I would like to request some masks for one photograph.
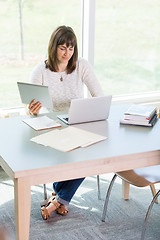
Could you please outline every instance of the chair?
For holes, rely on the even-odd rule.
[[[144,167],[146,168],[140,168],[133,170],[124,171],[115,173],[110,183],[106,196],[103,212],[102,217],[102,221],[105,222],[105,218],[106,218],[108,204],[111,191],[114,183],[118,175],[125,183],[135,185],[133,186],[141,187],[150,186],[153,194],[154,196],[148,208],[143,225],[142,230],[141,236],[141,240],[144,240],[144,237],[147,224],[153,205],[156,201],[158,197],[160,194],[160,190],[156,192],[154,185],[155,183],[159,183],[160,181],[160,165],[155,165],[157,166]]]
[[[101,200],[100,186],[100,182],[99,175],[97,175],[97,180],[98,194],[98,199]],[[43,184],[44,190],[44,200],[48,199],[47,198],[47,193],[46,184]]]

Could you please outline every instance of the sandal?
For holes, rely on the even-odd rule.
[[[47,220],[50,216],[53,211],[60,207],[61,204],[59,203],[55,197],[56,196],[51,196],[53,197],[50,197],[46,205],[41,207],[41,213],[44,220]]]
[[[59,204],[61,205],[56,209],[55,209],[57,213],[64,216],[68,214],[68,212],[69,212],[67,207],[63,204]],[[43,207],[47,207],[46,206],[49,201],[51,197],[49,197],[49,198],[42,202],[41,204],[41,208]],[[55,192],[54,192],[52,192],[52,196],[54,196],[55,198],[56,194]]]
[[[61,204],[56,210],[57,213],[64,216],[68,214],[68,212],[69,212],[67,207],[65,206],[67,205]]]
[[[48,198],[41,203],[41,207],[45,206],[51,197]],[[56,196],[56,193],[54,192],[52,192],[52,196]]]

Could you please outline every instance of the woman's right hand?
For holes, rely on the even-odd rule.
[[[36,102],[36,101],[34,98],[30,103],[28,107],[29,110],[29,114],[32,115],[38,115],[39,111],[40,110],[42,106],[40,102]]]

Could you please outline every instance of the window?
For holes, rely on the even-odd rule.
[[[77,35],[79,46],[80,48],[81,18],[81,1],[77,0],[69,0],[71,1],[64,0],[58,1],[60,0],[33,0],[35,1],[27,0],[19,1],[22,5],[22,18],[24,53],[24,60],[21,60],[20,41],[18,1],[16,0],[7,0],[9,1],[0,0],[0,13],[1,17],[0,26],[1,31],[0,46],[0,107],[5,107],[20,106],[21,103],[16,82],[21,81],[27,82],[29,80],[29,76],[34,66],[45,60],[47,53],[48,42],[52,32],[58,25],[67,25],[72,27]]]
[[[82,39],[86,41],[82,48],[84,54],[84,46],[87,46],[90,60],[94,59],[95,72],[106,94],[119,95],[157,91],[160,91],[160,83],[159,79],[160,75],[160,35],[159,20],[160,4],[159,0],[138,0],[130,1],[126,0],[120,1],[116,0],[112,1],[106,0],[69,0],[52,0],[33,0],[7,0],[9,1],[0,0],[0,12],[1,16],[0,27],[1,31],[0,46],[0,107],[5,107],[20,106],[21,103],[16,82],[21,81],[27,82],[33,67],[45,59],[47,55],[47,48],[49,39],[52,32],[58,25],[70,25],[75,31],[78,39],[79,51],[79,55],[81,52],[81,20],[82,16],[81,7],[81,3],[85,4],[86,17],[89,13],[90,28],[88,32],[88,39],[84,35]],[[22,4],[22,16],[24,60],[21,60],[20,36],[18,2]],[[88,27],[87,23],[83,22],[85,31]],[[92,8],[90,13],[86,10],[88,6]],[[95,45],[94,44],[94,29],[95,31]],[[155,95],[155,101],[159,95]],[[93,19],[95,20],[95,30],[94,26]],[[94,7],[95,9],[95,18],[94,17]],[[95,47],[95,56],[93,49]]]
[[[132,1],[126,0],[120,1],[116,0],[112,1],[108,0],[105,1],[99,0],[96,3],[95,34],[95,68],[96,74],[102,85],[105,93],[111,93],[115,95],[120,94],[128,94],[153,91],[160,91],[160,26],[159,28],[160,20],[160,1],[156,0],[136,0]]]

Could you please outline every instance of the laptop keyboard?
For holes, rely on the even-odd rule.
[[[70,119],[68,118],[62,118],[67,121]]]

